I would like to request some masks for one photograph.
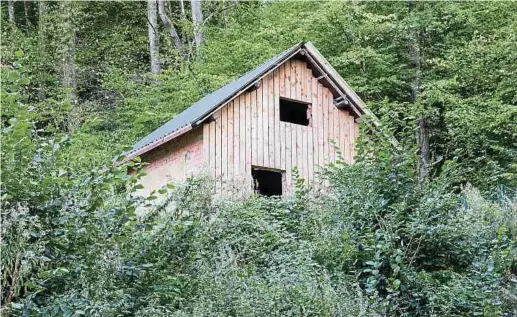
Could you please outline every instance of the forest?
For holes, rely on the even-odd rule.
[[[1,1],[1,228],[0,247],[2,316],[517,316],[517,2],[393,2],[181,0],[117,1],[7,1]],[[295,193],[285,197],[235,196],[215,200],[210,179],[198,176],[157,190],[166,200],[133,195],[141,186],[143,162],[137,158],[117,167],[113,163],[137,141],[205,95],[240,76],[300,41],[311,41],[363,99],[379,124],[367,124],[373,117],[362,121],[354,165],[338,161],[318,169],[318,180],[330,184],[328,192],[315,191],[312,184],[297,176]]]

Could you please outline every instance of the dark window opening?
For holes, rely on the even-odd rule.
[[[252,171],[252,175],[255,193],[256,192],[261,195],[270,197],[273,196],[282,196],[282,172],[278,171],[265,170],[253,168]]]
[[[309,104],[281,98],[280,101],[280,120],[284,122],[288,122],[301,125],[308,126],[310,122],[309,117]]]

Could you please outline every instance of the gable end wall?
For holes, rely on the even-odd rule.
[[[145,188],[137,193],[140,195],[148,195],[152,190],[160,188],[173,181],[182,181],[201,170],[204,166],[205,158],[203,152],[203,128],[197,128],[182,135],[177,138],[162,145],[143,155],[141,161],[150,163],[143,168],[147,175],[142,178],[141,183]]]
[[[204,126],[205,155],[207,159],[208,170],[216,181],[216,190],[220,192],[231,191],[232,187],[252,189],[251,166],[284,171],[284,192],[289,192],[294,185],[292,169],[296,167],[301,177],[309,181],[314,180],[319,167],[340,159],[340,154],[345,162],[352,163],[355,155],[355,143],[358,133],[358,124],[348,111],[339,109],[333,105],[334,96],[331,91],[319,82],[313,75],[312,71],[304,60],[290,59],[263,78],[258,89],[242,93],[217,111],[214,115],[215,120]],[[279,97],[310,103],[311,122],[309,126],[300,125],[279,121]]]

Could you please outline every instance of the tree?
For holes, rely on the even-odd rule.
[[[46,5],[45,1],[38,1],[38,42],[39,54],[38,54],[40,61],[38,68],[43,68],[42,65],[44,65],[47,61],[45,42],[45,19],[44,19],[46,12]],[[45,99],[46,97],[44,80],[40,80],[39,83],[38,99],[41,101]]]
[[[192,9],[192,16],[194,27],[194,33],[196,49],[196,55],[199,56],[200,54],[200,49],[203,43],[204,39],[203,30],[202,31],[203,21],[203,15],[201,5],[201,0],[193,0],[191,1]]]
[[[418,103],[418,99],[421,91],[422,78],[421,61],[421,51],[419,22],[409,25],[416,25],[410,31],[408,49],[410,66],[413,71],[413,79],[410,85],[411,93],[410,100],[414,105]],[[418,156],[417,172],[419,184],[423,184],[427,180],[429,173],[430,148],[427,121],[425,114],[420,114],[416,122],[415,135],[419,153]],[[414,4],[410,2],[408,3],[410,16],[414,10],[413,6],[419,4]],[[414,19],[410,19],[411,22]]]
[[[166,13],[164,2],[164,0],[158,0],[158,11],[163,24],[169,32],[170,35],[175,47],[179,52],[183,51],[182,43],[180,38],[174,26],[168,17]]]
[[[180,9],[181,19],[184,20],[186,19],[186,15],[184,2],[183,0],[179,0]]]
[[[63,82],[63,86],[66,92],[68,99],[72,101],[76,101],[76,94],[75,92],[77,88],[76,69],[75,63],[76,45],[76,36],[75,23],[73,13],[74,2],[61,2],[62,12],[64,19],[64,29],[63,40],[64,44],[63,51],[63,62],[62,66]]]
[[[159,60],[159,36],[157,28],[157,5],[156,0],[148,0],[147,4],[148,6],[148,24],[149,46],[150,57],[151,69],[151,73],[155,74],[159,74],[161,71]]]
[[[29,13],[30,2],[26,0],[24,0],[23,5],[24,3],[24,15],[25,19],[26,27],[28,27],[30,26]]]
[[[9,22],[13,23],[15,22],[14,17],[14,1],[12,0],[8,0],[8,16]]]

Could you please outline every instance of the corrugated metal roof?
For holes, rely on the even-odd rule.
[[[135,144],[132,150],[125,154],[130,157],[131,154],[145,147],[157,142],[182,128],[189,126],[194,126],[198,121],[206,116],[230,99],[237,93],[251,84],[257,79],[298,50],[304,43],[300,43],[290,48],[279,55],[267,61],[253,70],[212,93],[207,95],[191,106],[174,118],[170,120]]]

